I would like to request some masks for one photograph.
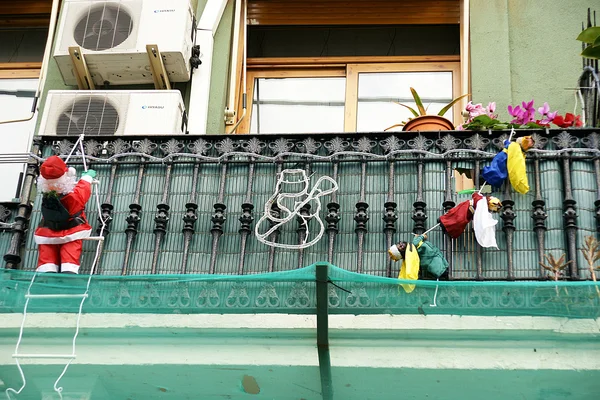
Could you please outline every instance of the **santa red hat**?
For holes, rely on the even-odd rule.
[[[57,156],[50,156],[47,160],[43,162],[40,168],[40,173],[42,177],[49,180],[61,178],[68,170],[68,167],[62,159]]]

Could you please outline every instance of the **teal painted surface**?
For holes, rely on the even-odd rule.
[[[600,314],[599,284],[591,281],[566,282],[545,282],[533,281],[505,282],[433,281],[429,280],[407,281],[349,272],[331,265],[323,264],[289,271],[246,275],[162,275],[98,276],[92,278],[88,299],[84,304],[84,313],[159,313],[163,314],[228,313],[270,313],[315,314],[317,309],[315,287],[317,268],[328,268],[327,275],[336,286],[330,284],[328,294],[329,314],[418,314],[498,316],[546,316],[596,319]],[[29,282],[33,274],[29,272],[0,269],[0,313],[22,313]],[[76,276],[56,274],[45,274],[38,277],[30,293],[37,294],[84,294],[87,283],[87,275]],[[29,312],[78,312],[79,299],[46,299],[42,301],[32,301],[28,306]],[[413,292],[407,293],[398,285],[409,283],[416,285]]]
[[[544,101],[548,102],[553,110],[558,110],[562,113],[573,112],[575,101],[573,92],[564,88],[574,88],[582,68],[581,53],[581,43],[575,40],[581,29],[581,24],[587,17],[588,6],[600,12],[600,2],[592,0],[470,0],[471,48],[471,76],[473,101],[480,102],[496,101],[502,118],[508,117],[506,109],[508,104],[515,104],[535,98],[540,107]]]
[[[241,400],[245,399],[312,400],[321,399],[318,367],[293,366],[211,365],[77,365],[71,365],[68,373],[61,382],[64,389],[63,395],[80,396],[90,394],[92,400],[184,399],[222,399]],[[475,370],[360,368],[332,367],[332,374],[335,400],[435,399],[440,400],[504,400],[508,399],[531,400],[592,400],[598,397],[600,371],[514,370]],[[32,365],[26,368],[28,386],[19,399],[39,399],[44,394],[51,394],[54,381],[62,366]],[[6,387],[19,387],[20,379],[15,366],[0,366],[0,374]],[[260,393],[252,395],[244,391],[242,381],[245,375],[252,377],[260,389]]]
[[[228,1],[228,2],[214,37],[214,41],[211,76],[210,97],[208,110],[207,131],[208,134],[220,134],[225,133],[224,112],[227,100],[232,34],[232,28],[234,16],[234,1]]]

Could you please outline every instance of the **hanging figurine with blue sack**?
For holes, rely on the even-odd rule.
[[[518,137],[514,143],[509,140],[504,140],[504,149],[495,156],[490,165],[483,168],[481,175],[486,182],[494,187],[501,187],[506,180],[508,178],[514,190],[522,194],[526,194],[529,190],[528,179],[527,179],[525,163],[525,153],[534,146],[535,142],[531,136]]]

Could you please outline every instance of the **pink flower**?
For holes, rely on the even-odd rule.
[[[523,125],[533,121],[535,121],[535,116],[534,99],[529,102],[522,102],[521,106],[517,106],[513,107],[509,105],[508,107],[508,111],[511,116],[513,116],[511,123],[516,124]]]
[[[557,111],[553,112],[550,112],[550,108],[547,102],[545,102],[543,106],[543,107],[538,108],[538,112],[542,115],[542,119],[538,122],[542,125],[546,125],[551,123],[557,115]]]
[[[510,122],[513,123],[520,123],[520,121],[522,121],[525,111],[520,108],[522,107],[518,106],[518,105],[514,107],[510,105],[508,107],[508,112],[513,118],[514,119]]]
[[[466,110],[469,114],[469,118],[472,118],[471,119],[480,115],[482,115],[486,114],[486,111],[480,103],[475,105],[470,101],[469,101],[466,107]]]
[[[497,119],[498,115],[494,113],[496,108],[496,103],[494,102],[489,102],[487,108],[486,107],[487,114],[489,117],[493,119]]]
[[[534,101],[533,99],[529,102],[522,102],[522,105],[525,111],[524,118],[524,123],[535,121],[535,113],[536,111],[534,105]]]

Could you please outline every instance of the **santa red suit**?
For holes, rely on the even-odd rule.
[[[92,229],[88,223],[84,212],[85,206],[91,195],[91,183],[95,174],[93,170],[87,171],[78,182],[76,178],[76,172],[74,168],[67,168],[66,164],[57,156],[51,156],[40,166],[40,176],[38,180],[38,189],[43,193],[42,212],[42,218],[34,236],[39,250],[37,272],[48,272],[78,273],[82,246],[82,238],[89,237]]]

